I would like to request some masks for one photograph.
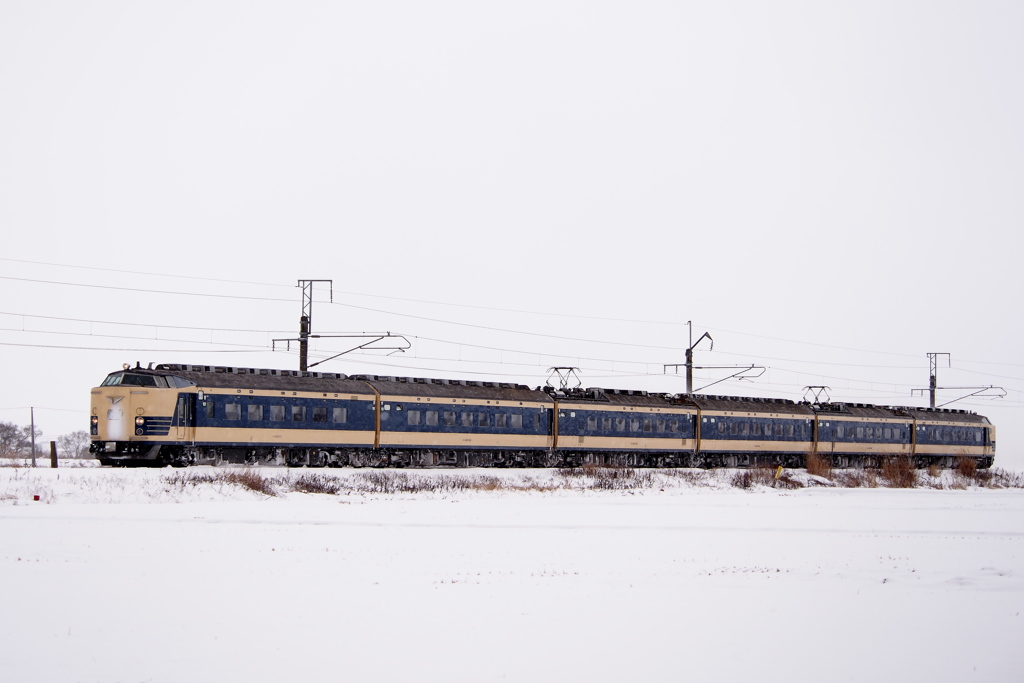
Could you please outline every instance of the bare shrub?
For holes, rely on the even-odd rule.
[[[955,472],[966,479],[972,480],[975,479],[978,471],[977,462],[975,459],[961,455],[956,458]]]
[[[836,474],[835,481],[839,486],[847,488],[876,488],[878,485],[878,473],[873,470],[853,469],[842,471]]]
[[[786,489],[797,489],[804,488],[804,483],[797,479],[792,477],[788,472],[784,471],[775,482],[774,486],[777,488]]]
[[[814,451],[806,453],[806,469],[808,474],[821,477],[827,479],[831,479],[833,475],[831,461],[826,457],[821,455]]]
[[[261,494],[269,496],[276,496],[276,492],[272,480],[265,477],[257,470],[248,468],[225,471],[219,478],[227,484],[234,484]]]
[[[706,484],[714,475],[707,470],[699,469],[665,469],[657,471],[664,477],[674,479],[680,479],[691,485],[697,486]]]
[[[335,495],[339,493],[342,489],[342,482],[336,477],[330,476],[320,473],[304,473],[297,478],[289,482],[291,490],[296,492],[320,494]]]
[[[1000,468],[980,470],[976,472],[976,479],[983,485],[990,488],[1014,488],[1019,489],[1024,488],[1024,474],[1016,473],[1007,471]]]
[[[762,486],[771,487],[776,484],[775,474],[776,470],[768,466],[760,466],[752,468],[739,470],[733,474],[731,481],[732,486],[736,488],[749,489],[755,486]]]
[[[911,459],[905,456],[893,456],[885,459],[882,464],[881,471],[881,477],[889,487],[896,488],[913,488],[917,482],[917,471]]]
[[[585,472],[583,468],[565,467],[556,469],[556,475],[565,478],[578,478],[584,476]]]
[[[593,489],[626,489],[647,488],[653,486],[653,475],[648,471],[638,471],[629,467],[596,467],[589,470],[588,474],[593,477]]]
[[[942,472],[942,468],[936,464],[930,464],[928,468],[928,476],[934,479],[940,477]]]

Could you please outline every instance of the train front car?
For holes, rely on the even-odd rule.
[[[167,457],[167,446],[186,437],[183,429],[186,422],[183,405],[179,408],[179,396],[195,395],[195,387],[190,382],[167,373],[125,365],[123,370],[109,374],[101,385],[91,390],[90,451],[105,466],[117,465],[124,466],[174,464]]]

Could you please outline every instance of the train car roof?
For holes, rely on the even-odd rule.
[[[988,418],[973,412],[964,410],[957,410],[937,408],[936,409],[915,407],[901,407],[896,409],[910,415],[919,420],[949,422],[973,423],[984,424],[990,424]]]
[[[823,418],[833,415],[840,417],[859,417],[868,419],[877,418],[907,418],[906,414],[897,409],[888,406],[854,403],[831,402],[831,403],[812,404],[812,408]]]
[[[372,394],[365,382],[354,380],[341,373],[306,372],[283,370],[178,364],[161,364],[151,371],[137,368],[127,369],[126,372],[178,376],[201,387],[299,391],[354,394]]]
[[[354,375],[349,379],[358,379],[373,387],[382,395],[441,398],[535,402],[552,403],[552,398],[543,392],[534,390],[525,385],[510,383],[422,378],[370,375]]]
[[[612,405],[666,407],[671,405],[668,397],[663,394],[651,394],[645,391],[596,388],[577,388],[565,390],[556,390],[551,387],[546,387],[544,391],[560,402],[595,404],[595,409],[601,405]]]
[[[688,395],[678,395],[677,400],[685,404],[695,405],[704,410],[740,412],[752,412],[787,413],[812,417],[814,412],[808,404],[798,403],[784,399],[695,394]]]

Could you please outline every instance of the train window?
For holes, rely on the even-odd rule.
[[[892,429],[890,428],[884,428],[883,438],[887,440],[891,440],[892,436]]]
[[[615,431],[622,432],[626,430],[626,418],[622,417],[615,417],[614,420],[614,425]]]
[[[150,386],[154,387],[158,386],[157,381],[157,377],[149,375],[134,374],[128,373],[124,373],[120,378],[119,384],[123,386]]]
[[[982,434],[981,430],[976,430],[974,435],[974,439],[976,443],[981,443],[982,441]]]
[[[668,431],[674,433],[679,431],[679,420],[670,420],[668,423]]]
[[[743,422],[739,424],[740,430],[740,435],[745,436],[749,434],[749,429],[750,425],[746,422]]]
[[[284,421],[285,417],[285,406],[281,405],[270,405],[270,421]]]
[[[757,436],[761,436],[761,423],[755,421],[752,425],[752,431],[753,435]]]
[[[510,427],[514,429],[522,429],[523,425],[523,418],[522,414],[511,414],[509,417],[510,423]]]
[[[611,431],[612,427],[612,418],[608,417],[601,417],[601,429],[604,431]]]
[[[844,438],[845,434],[845,427],[841,425],[836,427],[836,434],[837,438]]]
[[[264,410],[264,406],[257,404],[249,404],[247,407],[247,419],[250,421],[259,421],[263,420]]]
[[[774,435],[781,438],[784,434],[784,425],[780,424],[776,424],[774,430]]]
[[[729,426],[730,434],[733,435],[738,435],[739,431],[739,426],[737,422],[731,422]]]
[[[587,430],[597,430],[597,416],[588,416],[587,421]]]
[[[297,405],[293,405],[291,408],[291,416],[293,422],[302,422],[306,420],[306,415],[305,406]]]
[[[407,412],[408,420],[408,424],[412,426],[421,425],[421,411],[417,410],[410,410]]]
[[[237,403],[227,403],[225,406],[225,419],[230,420],[241,420],[241,404]]]
[[[495,413],[495,422],[494,426],[497,428],[507,428],[507,417],[508,417],[506,413]]]
[[[460,418],[461,426],[466,427],[473,427],[473,412],[464,412],[460,414]]]
[[[655,421],[655,431],[661,433],[665,432],[666,426],[666,420],[660,419]]]
[[[438,411],[430,410],[425,411],[425,425],[430,426],[438,426]]]
[[[211,399],[205,403],[205,416],[210,419],[214,418],[215,414],[215,404]]]
[[[859,439],[863,439],[864,437],[864,428],[862,427],[856,427],[856,438]]]
[[[334,407],[332,410],[332,421],[336,423],[347,423],[347,408],[341,407]]]
[[[456,426],[456,413],[453,411],[445,411],[443,414],[443,422],[444,426]]]
[[[727,429],[727,426],[725,422],[720,421],[719,420],[717,429],[719,434],[725,434]]]
[[[327,408],[324,406],[314,406],[312,413],[312,418],[313,422],[318,423],[327,423]]]
[[[630,419],[630,432],[636,432],[640,431],[640,419]]]
[[[643,421],[643,432],[651,432],[653,427],[652,420],[649,418],[645,418]]]
[[[488,413],[480,412],[478,415],[478,425],[481,427],[490,427],[490,422]],[[564,413],[561,413],[562,417],[564,417]]]
[[[534,413],[534,429],[538,431],[541,429],[541,415],[538,413]]]
[[[793,437],[794,435],[794,426],[791,424],[787,424],[789,425],[785,425],[785,436],[788,437]]]

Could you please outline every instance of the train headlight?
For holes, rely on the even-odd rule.
[[[92,426],[97,426],[98,424],[98,416],[94,415],[93,414],[90,421]]]
[[[140,416],[135,419],[135,424],[139,427],[140,427],[144,426],[145,422],[145,418]]]

